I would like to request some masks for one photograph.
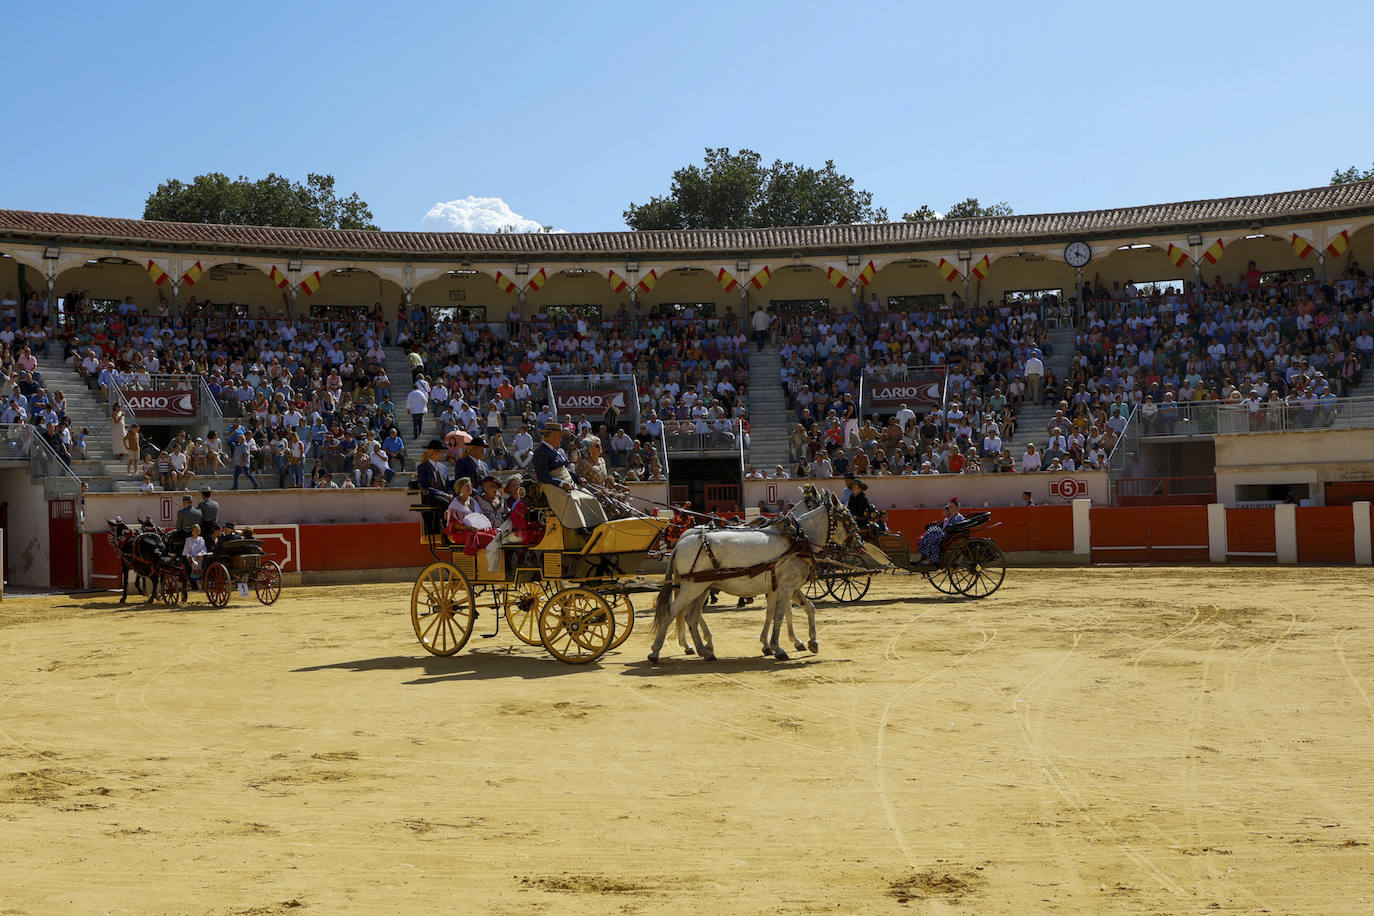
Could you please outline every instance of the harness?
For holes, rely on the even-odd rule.
[[[735,578],[756,576],[766,572],[770,574],[770,589],[777,591],[776,566],[790,556],[799,556],[814,567],[816,560],[816,551],[801,530],[800,526],[793,518],[785,517],[766,527],[777,527],[789,539],[789,544],[782,554],[772,560],[745,567],[723,568],[711,547],[709,532],[702,533],[697,555],[691,565],[696,566],[704,552],[711,562],[713,568],[705,570],[696,570],[679,574],[680,579],[693,582],[714,582]],[[833,530],[833,517],[827,512],[828,528],[827,538]]]

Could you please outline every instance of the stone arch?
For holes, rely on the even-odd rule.
[[[73,289],[87,293],[90,299],[120,301],[131,296],[142,313],[152,316],[171,309],[173,292],[171,276],[161,286],[155,283],[147,271],[146,260],[138,261],[116,256],[85,259],[58,272],[54,280],[54,295],[62,299]]]
[[[487,270],[470,267],[459,267],[440,274],[417,284],[412,292],[412,305],[427,309],[478,308],[484,310],[485,320],[493,322],[504,321],[512,309],[520,309],[520,298],[518,292],[507,293],[495,283],[496,270]],[[524,282],[528,276],[512,277]]]
[[[404,290],[400,284],[364,267],[348,266],[319,271],[321,278],[320,288],[311,296],[302,289],[298,290],[296,298],[296,316],[308,317],[315,308],[323,306],[337,306],[370,309],[376,304],[382,305],[383,314],[390,318],[404,309],[405,299]],[[307,276],[314,271],[308,263],[300,276]]]

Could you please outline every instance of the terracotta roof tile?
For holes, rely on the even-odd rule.
[[[99,241],[114,248],[264,249],[282,253],[355,254],[360,257],[430,259],[544,257],[548,258],[680,255],[694,258],[772,252],[930,247],[1041,239],[1203,229],[1255,220],[1298,220],[1351,210],[1374,211],[1374,182],[1360,182],[1271,194],[1152,205],[1118,209],[933,221],[735,230],[631,231],[547,234],[497,234],[329,230],[177,223],[0,209],[0,236],[48,241]]]

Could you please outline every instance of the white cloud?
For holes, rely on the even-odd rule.
[[[511,227],[518,232],[536,232],[541,230],[543,224],[516,213],[502,198],[469,196],[461,199],[436,203],[421,220],[421,229],[428,231],[479,232],[487,233]]]

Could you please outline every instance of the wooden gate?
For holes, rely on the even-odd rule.
[[[62,500],[50,501],[49,531],[50,583],[52,588],[71,589],[80,587],[79,552],[79,538],[77,530],[77,517],[75,500]]]

